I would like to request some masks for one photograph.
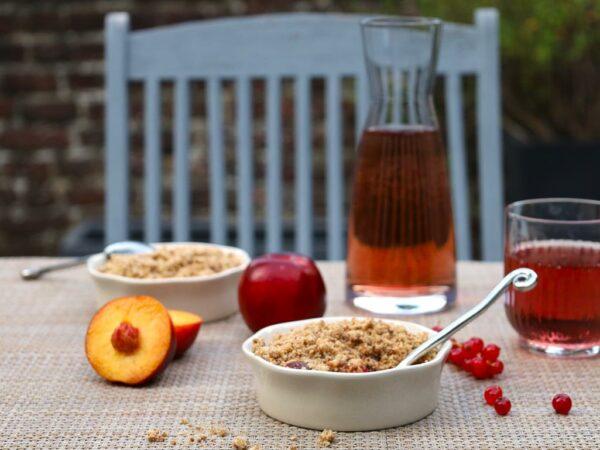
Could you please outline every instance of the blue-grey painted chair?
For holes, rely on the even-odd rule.
[[[266,152],[266,246],[269,251],[280,251],[282,242],[282,161],[280,100],[282,76],[294,79],[295,137],[295,243],[297,251],[312,255],[312,199],[310,95],[309,87],[312,76],[325,78],[326,152],[327,255],[329,259],[343,259],[345,249],[344,230],[342,156],[341,77],[355,78],[357,126],[362,124],[368,105],[367,85],[358,22],[364,16],[335,14],[278,14],[202,21],[130,32],[128,13],[112,13],[106,16],[106,204],[105,219],[106,241],[127,239],[129,216],[128,81],[141,80],[144,86],[145,155],[144,208],[145,239],[151,242],[160,239],[161,210],[160,81],[174,81],[173,240],[188,241],[190,234],[190,80],[206,81],[209,144],[210,228],[212,242],[224,243],[226,239],[226,203],[222,106],[220,99],[222,79],[234,80],[236,93],[236,178],[238,245],[252,252],[254,235],[252,147],[251,80],[259,78],[266,80],[267,137]],[[476,77],[477,136],[482,255],[484,260],[499,260],[502,253],[502,213],[503,201],[500,123],[498,15],[495,9],[480,9],[475,12],[475,25],[445,24],[438,70],[445,78],[446,122],[459,259],[472,258],[461,77],[472,74]]]

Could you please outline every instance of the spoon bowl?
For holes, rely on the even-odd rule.
[[[151,253],[154,251],[154,247],[150,244],[145,243],[137,241],[123,241],[119,242],[116,242],[108,245],[104,248],[103,253],[107,258],[114,254],[142,254]]]

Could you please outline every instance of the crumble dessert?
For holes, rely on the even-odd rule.
[[[351,319],[328,323],[322,320],[273,336],[268,343],[259,338],[254,340],[252,350],[258,356],[276,365],[302,370],[315,370],[337,372],[368,372],[389,369],[396,366],[414,349],[428,339],[428,334],[424,332],[409,332],[405,327],[374,319],[365,319],[353,318]],[[419,363],[431,360],[438,351],[432,351],[419,360]]]
[[[104,273],[139,279],[155,279],[212,275],[240,265],[242,261],[239,255],[216,247],[203,247],[191,245],[183,246],[156,246],[156,251],[147,254],[127,255],[113,254],[98,270]]]

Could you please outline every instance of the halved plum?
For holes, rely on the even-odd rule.
[[[90,323],[86,334],[85,349],[88,360],[96,372],[108,381],[132,385],[139,385],[149,382],[163,371],[175,355],[176,343],[174,327],[167,309],[155,298],[147,296],[133,296],[114,299],[105,305],[95,314]]]

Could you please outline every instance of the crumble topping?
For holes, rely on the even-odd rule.
[[[239,255],[214,247],[202,247],[190,245],[183,246],[156,246],[156,251],[147,254],[127,255],[113,254],[98,270],[104,273],[139,279],[156,279],[178,277],[186,277],[208,275],[212,275],[240,265],[242,261]]]
[[[255,339],[253,343],[253,352],[258,356],[276,365],[302,370],[314,370],[338,372],[367,372],[383,370],[395,367],[414,349],[428,339],[428,334],[424,332],[409,332],[405,327],[374,319],[353,318],[348,320],[332,322],[319,321],[273,336],[268,343],[261,339]],[[432,351],[418,361],[423,362],[430,360],[435,356],[436,351]]]

